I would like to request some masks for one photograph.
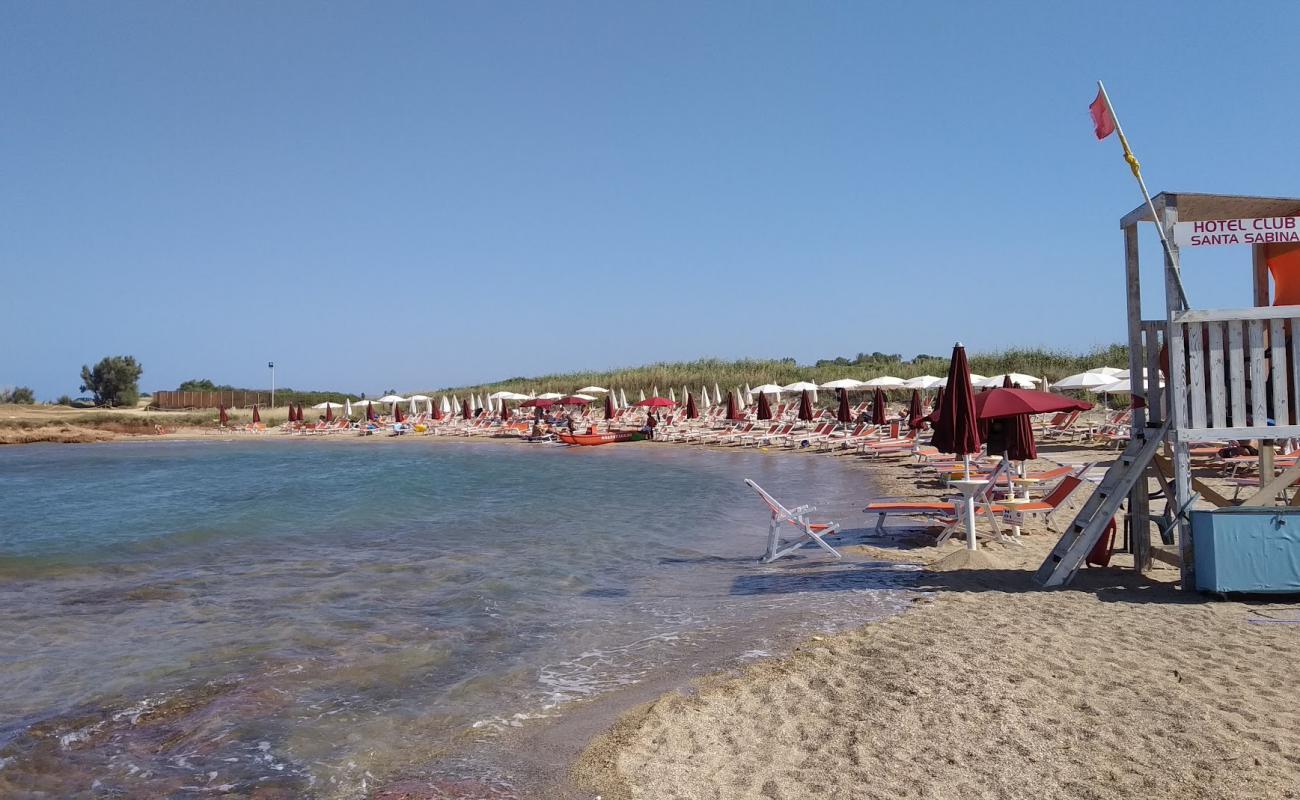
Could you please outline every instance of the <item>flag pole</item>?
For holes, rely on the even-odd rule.
[[[1114,122],[1117,134],[1124,153],[1124,157],[1138,183],[1153,220],[1156,225],[1165,254],[1172,266],[1176,287],[1184,310],[1190,307],[1181,278],[1181,270],[1177,253],[1170,243],[1164,225],[1156,210],[1140,170],[1140,164],[1131,149],[1102,81],[1098,80],[1098,88],[1111,118]]]

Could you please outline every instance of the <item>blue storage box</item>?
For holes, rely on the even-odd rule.
[[[1236,507],[1191,512],[1196,588],[1201,591],[1225,593],[1232,592],[1276,593],[1300,592],[1300,508],[1276,507]]]

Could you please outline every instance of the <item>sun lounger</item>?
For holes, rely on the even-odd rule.
[[[810,542],[816,544],[837,558],[841,558],[840,554],[825,541],[823,537],[835,533],[839,528],[838,523],[811,523],[807,515],[816,509],[809,505],[787,508],[750,479],[745,479],[745,483],[761,497],[771,511],[767,550],[761,561],[766,564],[792,553]],[[799,530],[799,535],[792,541],[784,541],[781,536],[781,526],[788,524]]]

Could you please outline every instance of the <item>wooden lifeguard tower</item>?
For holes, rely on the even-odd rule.
[[[1067,584],[1127,497],[1131,547],[1136,571],[1151,566],[1153,522],[1164,535],[1175,534],[1183,588],[1194,589],[1192,540],[1187,511],[1199,500],[1218,506],[1229,502],[1191,475],[1190,449],[1195,443],[1224,440],[1260,440],[1260,488],[1243,505],[1275,505],[1281,490],[1300,479],[1300,465],[1275,474],[1271,441],[1300,436],[1300,346],[1291,346],[1300,312],[1300,199],[1177,193],[1162,193],[1122,217],[1127,287],[1127,314],[1132,396],[1132,438],[1035,576],[1037,584],[1047,587]],[[1208,247],[1233,246],[1250,247],[1254,307],[1194,310],[1188,306],[1181,281],[1180,256]],[[1142,314],[1138,231],[1143,222],[1160,225],[1167,243],[1163,267],[1166,313],[1163,319],[1145,319]],[[1154,477],[1164,489],[1166,507],[1162,517],[1152,518],[1147,478]]]

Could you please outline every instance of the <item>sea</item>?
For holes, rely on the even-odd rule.
[[[828,458],[634,443],[588,448],[420,438],[266,437],[251,439],[28,446],[0,450],[0,797],[501,798],[584,796],[567,784],[567,764],[617,711],[708,674],[738,670],[758,659],[788,652],[803,640],[899,613],[909,602],[915,568],[806,549],[773,565],[759,564],[768,529],[768,510],[742,480],[749,477],[789,504],[812,504],[858,536],[868,522],[859,509],[871,495],[869,475]]]

